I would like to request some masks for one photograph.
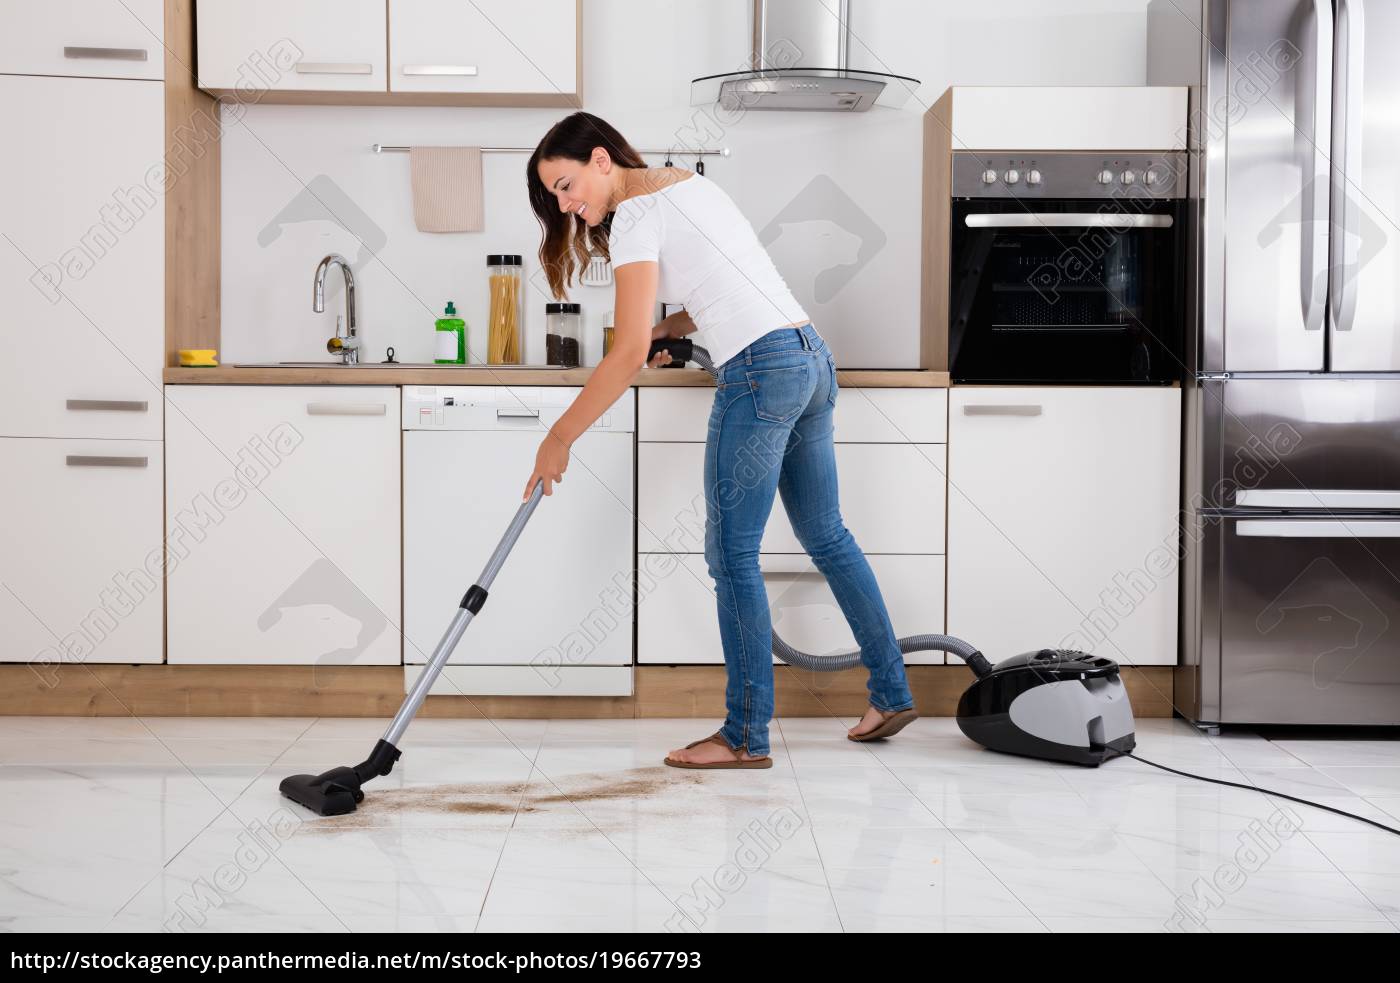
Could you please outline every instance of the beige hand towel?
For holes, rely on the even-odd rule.
[[[410,147],[410,167],[415,225],[420,232],[482,232],[484,211],[481,149],[474,147],[415,147]]]

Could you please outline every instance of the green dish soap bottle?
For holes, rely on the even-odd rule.
[[[446,306],[443,317],[435,322],[436,333],[435,364],[466,364],[466,328],[464,320],[459,318],[453,302],[449,301]]]

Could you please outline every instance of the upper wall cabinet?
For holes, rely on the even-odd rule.
[[[65,76],[160,80],[164,78],[163,0],[43,0],[0,0],[0,74]]]
[[[386,89],[385,65],[387,45],[385,0],[198,0],[196,11],[198,75],[201,88],[235,93],[244,102],[268,100],[276,92],[383,93]]]
[[[243,102],[324,104],[573,107],[579,105],[579,0],[334,0],[197,0],[198,70],[201,86],[214,92],[235,94]]]
[[[471,4],[453,0],[389,0],[389,88],[395,92],[477,93],[531,93],[546,96],[574,95],[577,91],[577,0],[533,0],[529,4],[511,0],[477,0]]]

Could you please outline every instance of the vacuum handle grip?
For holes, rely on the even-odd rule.
[[[686,362],[692,360],[694,344],[689,338],[667,338],[653,339],[647,358],[648,364],[661,351],[667,351],[675,362]]]

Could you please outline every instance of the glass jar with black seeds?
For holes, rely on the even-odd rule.
[[[548,365],[577,369],[581,364],[581,350],[580,337],[581,305],[574,303],[548,303],[546,307],[546,360]]]

